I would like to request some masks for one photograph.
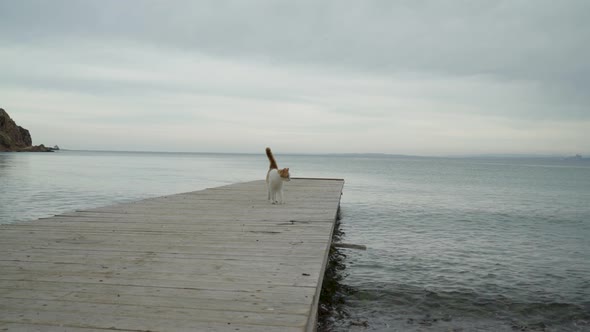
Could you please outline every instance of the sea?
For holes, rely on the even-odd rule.
[[[328,318],[330,331],[590,331],[590,161],[553,158],[445,158],[380,155],[276,155],[280,167],[290,167],[292,177],[322,177],[345,178],[345,184],[341,204],[342,242],[367,246],[367,250],[342,249],[344,267],[341,283],[346,292],[338,313]],[[268,163],[263,150],[259,154],[168,153],[87,151],[59,151],[52,153],[0,153],[0,223],[15,223],[82,209],[176,193],[192,191],[239,182],[264,179]]]

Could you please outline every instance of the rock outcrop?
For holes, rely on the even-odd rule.
[[[43,152],[53,151],[53,149],[45,147],[44,145],[32,146],[32,139],[28,130],[17,125],[10,117],[4,109],[0,108],[0,151],[20,151]]]

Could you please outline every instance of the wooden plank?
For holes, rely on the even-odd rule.
[[[306,289],[302,291],[289,293],[290,288],[273,289],[273,292],[267,291],[260,291],[248,292],[244,290],[240,291],[235,291],[229,287],[221,290],[199,288],[159,287],[154,285],[146,286],[138,286],[127,284],[113,284],[82,282],[77,283],[73,282],[68,283],[66,288],[62,283],[47,281],[7,280],[0,280],[0,289],[7,294],[12,291],[24,290],[25,291],[37,291],[41,292],[48,291],[56,293],[59,292],[86,293],[93,292],[115,297],[132,296],[160,297],[209,299],[228,300],[244,302],[251,301],[258,301],[254,303],[274,303],[278,300],[282,303],[311,303],[314,295],[311,291]],[[278,298],[277,294],[282,294]]]
[[[22,324],[16,323],[6,323],[0,322],[0,331],[23,332],[104,332],[104,329],[85,328],[79,327],[66,327],[58,325],[31,324],[27,323]],[[138,332],[131,330],[119,330],[117,331],[130,332]]]
[[[170,195],[98,208],[75,211],[51,218],[0,226],[0,331],[295,331],[314,331],[317,307],[334,225],[344,180],[332,179],[294,179],[285,185],[286,205],[273,205],[267,202],[264,181],[245,182],[196,192]]]
[[[45,262],[52,261],[59,264],[76,263],[86,263],[101,262],[107,260],[115,260],[119,262],[135,262],[141,260],[149,259],[153,264],[161,261],[172,262],[179,264],[193,264],[199,260],[226,261],[241,261],[245,262],[254,261],[274,262],[281,263],[287,258],[295,258],[299,261],[306,262],[314,262],[321,261],[321,257],[314,255],[314,250],[301,251],[297,252],[290,249],[282,250],[277,248],[270,254],[261,253],[259,249],[253,249],[243,250],[238,253],[232,250],[220,251],[217,249],[208,250],[205,248],[200,248],[198,253],[183,253],[151,252],[148,256],[139,251],[123,252],[116,250],[86,250],[82,249],[73,251],[66,249],[61,252],[55,250],[32,249],[25,251],[19,251],[9,250],[10,256],[0,256],[0,262],[5,261],[13,265],[19,262]],[[60,256],[55,259],[56,255]]]
[[[239,311],[265,313],[276,313],[306,315],[307,311],[298,303],[283,302],[275,300],[273,301],[257,302],[250,299],[242,300],[238,300],[235,298],[221,299],[217,298],[199,298],[182,296],[178,297],[150,296],[131,294],[124,295],[118,294],[105,294],[98,292],[86,291],[88,292],[76,292],[60,290],[35,290],[11,289],[6,291],[1,295],[9,301],[14,300],[59,301],[103,304],[134,305],[172,309],[179,308],[224,311]]]

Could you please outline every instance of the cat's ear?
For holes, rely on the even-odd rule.
[[[289,171],[289,168],[285,168],[286,171]]]

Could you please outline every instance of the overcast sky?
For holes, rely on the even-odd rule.
[[[34,144],[58,145],[71,149],[219,152],[260,152],[268,145],[280,153],[374,152],[421,155],[502,154],[511,153],[568,155],[590,151],[590,1],[546,0],[466,1],[316,1],[128,1],[58,1],[0,0],[0,104],[20,126],[30,129]]]

